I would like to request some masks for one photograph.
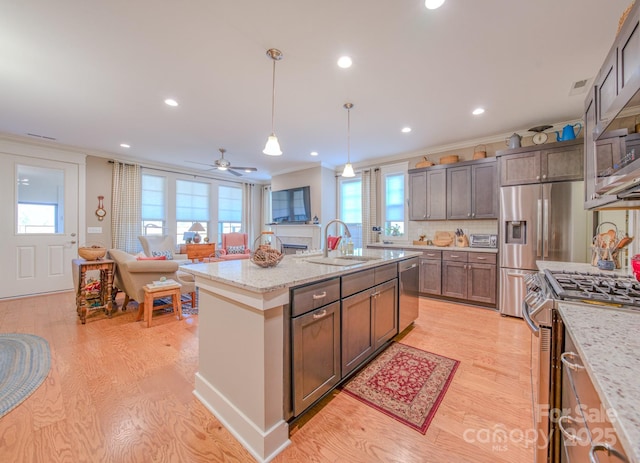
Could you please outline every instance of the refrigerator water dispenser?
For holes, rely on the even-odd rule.
[[[526,244],[526,221],[506,221],[505,240],[505,244]]]

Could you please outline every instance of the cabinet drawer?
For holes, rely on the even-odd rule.
[[[292,316],[295,317],[307,312],[318,308],[324,305],[331,303],[340,299],[340,278],[333,279],[324,281],[301,287],[296,288],[291,291],[292,311]]]
[[[375,285],[375,268],[370,269],[347,275],[342,277],[342,298],[343,298],[364,290],[370,288]]]
[[[397,277],[398,272],[397,269],[397,263],[389,263],[391,264],[386,264],[382,266],[376,267],[374,270],[374,282],[376,285],[392,279]]]
[[[496,254],[492,253],[488,253],[468,252],[468,262],[482,263],[489,264],[496,264],[497,259]]]
[[[448,251],[443,251],[442,254],[442,260],[446,261],[467,262],[468,256],[468,252]]]
[[[442,251],[438,250],[426,250],[425,252],[424,250],[422,256],[420,256],[421,259],[440,260],[441,260],[442,256]]]

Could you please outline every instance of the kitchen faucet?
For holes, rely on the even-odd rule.
[[[324,257],[328,257],[328,230],[329,226],[333,223],[339,223],[343,225],[345,229],[345,232],[346,236],[350,238],[351,236],[350,232],[346,223],[338,219],[334,219],[330,221],[326,224],[325,231],[325,236]]]

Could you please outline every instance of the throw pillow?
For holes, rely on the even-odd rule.
[[[245,251],[245,247],[244,245],[240,245],[238,246],[227,246],[227,254],[243,254]]]
[[[167,260],[167,256],[165,255],[161,255],[163,256],[146,257],[148,256],[139,256],[138,255],[137,260]]]
[[[170,250],[162,250],[160,251],[152,251],[152,256],[155,257],[161,256],[165,256],[166,260],[172,260],[173,258],[173,252]]]

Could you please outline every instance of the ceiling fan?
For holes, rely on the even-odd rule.
[[[258,169],[254,167],[246,167],[232,166],[230,161],[226,160],[224,156],[226,149],[222,148],[219,148],[221,155],[220,159],[215,160],[213,164],[206,164],[198,162],[192,161],[186,161],[192,163],[210,166],[213,169],[206,169],[211,170],[215,169],[223,171],[227,171],[236,176],[243,176],[239,171],[250,172],[254,172]]]

